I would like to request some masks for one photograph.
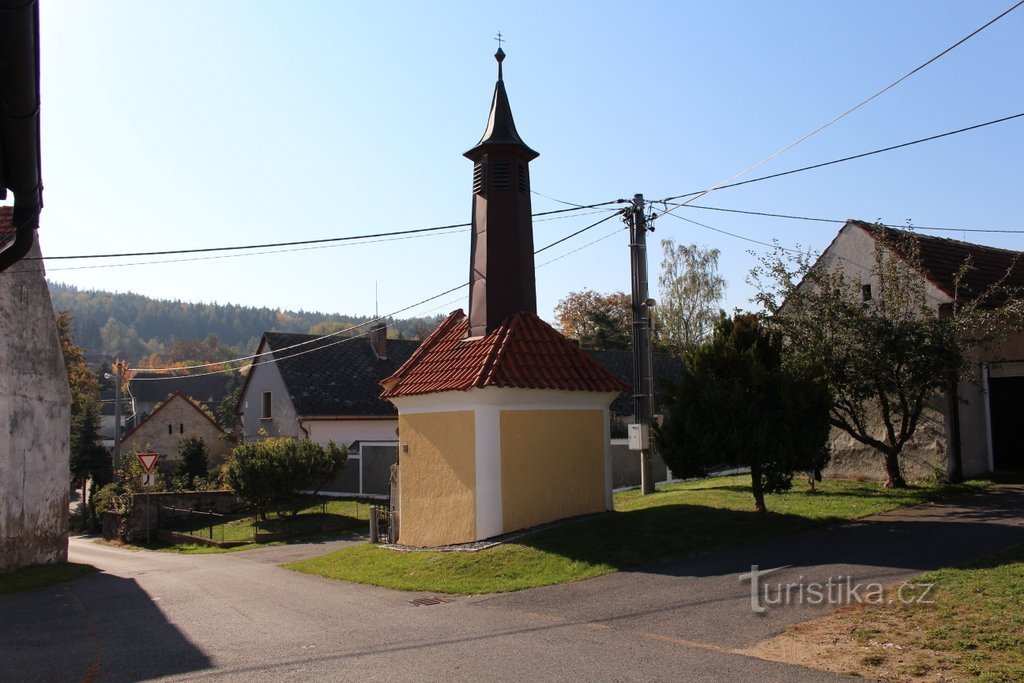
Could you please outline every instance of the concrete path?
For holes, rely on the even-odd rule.
[[[837,675],[745,657],[739,650],[782,631],[786,625],[827,612],[828,606],[772,606],[761,616],[750,611],[750,586],[737,578],[755,563],[766,569],[793,564],[764,581],[822,581],[842,575],[857,581],[890,583],[934,567],[953,564],[1024,540],[1024,488],[1004,487],[958,503],[926,506],[745,548],[566,585],[495,596],[458,597],[447,603],[418,607],[409,601],[424,596],[332,581],[290,572],[267,562],[279,561],[269,552],[315,554],[329,549],[289,546],[242,553],[193,556],[122,550],[78,538],[71,541],[71,560],[91,563],[104,571],[59,587],[0,597],[0,680],[191,680],[209,678],[232,680],[579,680],[812,681],[845,680]]]
[[[909,581],[924,571],[962,563],[1024,541],[1024,485],[1003,485],[959,500],[899,510],[831,528],[758,543],[697,558],[668,562],[644,570],[622,572],[586,581],[491,597],[480,604],[495,609],[510,609],[625,630],[657,634],[708,647],[743,649],[783,632],[790,625],[818,617],[847,602],[854,587],[863,602],[872,600],[871,587]],[[751,602],[751,581],[739,579],[756,565],[761,570],[788,567],[761,577],[762,590],[758,605],[767,611],[754,613]],[[763,598],[765,585],[771,602],[779,595],[778,584],[804,585],[803,594],[795,587],[790,590],[789,605],[772,606]],[[823,597],[830,592],[838,599],[816,601],[809,588],[820,586]],[[904,596],[916,600],[926,589],[906,589]]]

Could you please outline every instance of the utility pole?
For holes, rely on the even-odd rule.
[[[652,466],[651,436],[650,431],[653,412],[653,383],[650,310],[654,303],[648,293],[646,242],[647,225],[645,211],[645,202],[642,194],[636,194],[626,215],[630,231],[631,287],[634,416],[630,431],[630,449],[640,451],[641,487],[643,495],[654,493],[655,487]]]
[[[119,481],[120,456],[121,446],[122,416],[122,385],[125,367],[125,363],[122,359],[115,361],[116,372],[115,399],[115,416],[114,439],[113,464],[114,482]]]

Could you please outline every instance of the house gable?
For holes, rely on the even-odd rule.
[[[203,438],[210,453],[210,465],[214,466],[225,459],[230,451],[230,446],[225,440],[226,434],[198,405],[185,395],[179,392],[174,394],[159,406],[138,425],[122,438],[122,443],[129,448],[149,448],[163,456],[163,462],[170,458],[177,458],[177,444],[181,439],[196,436]]]
[[[273,354],[269,347],[265,333],[257,349],[256,358],[251,366],[242,389],[237,409],[242,425],[242,433],[245,440],[257,439],[264,432],[271,436],[286,436],[294,438],[299,437],[298,417],[288,389],[281,375],[279,363],[273,362]],[[264,405],[269,398],[269,416]]]

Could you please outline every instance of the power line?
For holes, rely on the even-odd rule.
[[[352,241],[335,244],[325,244],[287,249],[224,254],[175,259],[164,259],[118,263],[105,263],[89,265],[48,268],[47,272],[57,272],[126,267],[163,264],[183,263],[222,259],[291,253],[314,250],[329,249],[352,245]],[[394,241],[459,234],[463,231],[461,227],[452,230],[361,241],[357,244],[362,245]],[[564,214],[537,219],[534,223],[580,217],[618,210],[605,208],[577,213],[572,215]],[[5,272],[17,273],[26,271],[14,269]]]
[[[845,223],[847,219],[834,219],[764,212],[687,204],[687,208],[699,209],[713,211],[795,220],[830,223]],[[917,225],[912,225],[913,230],[942,231],[972,233],[1024,234],[1024,230],[941,227]],[[886,227],[902,229],[908,226],[899,226],[881,223]],[[681,204],[676,206],[685,206]]]
[[[952,131],[862,153],[837,159],[764,176],[728,184],[720,185],[715,189],[725,189],[763,181],[845,162],[878,154],[950,136],[1019,118],[1024,117],[1024,112]],[[692,196],[692,199],[677,205],[676,207],[689,206],[691,202],[708,193],[707,192],[695,191],[658,200],[652,203],[663,203]]]
[[[440,226],[339,237],[284,242],[200,248],[114,253],[30,257],[22,260],[43,260],[47,261],[60,260],[122,258],[204,253],[262,249],[325,244],[405,236],[470,227],[472,223],[459,223]],[[621,200],[615,200],[587,205],[573,205],[573,208],[548,211],[536,213],[533,217],[545,216],[601,207],[616,203]]]
[[[81,266],[73,266],[58,268],[48,268],[46,272],[54,272],[95,269],[127,267],[135,266],[193,262],[264,255],[270,255],[336,248],[354,244],[350,242],[334,244],[326,244],[268,251],[249,251],[241,253],[220,254],[209,256],[200,256],[188,258],[164,259],[118,263],[105,263]],[[440,232],[367,240],[357,243],[361,245],[413,239],[422,237],[458,234],[462,230],[452,230],[445,232]],[[4,272],[25,272],[16,270]]]
[[[767,157],[719,183],[697,194],[694,200],[726,186],[731,181],[740,177],[798,145],[859,109],[931,64],[969,40],[982,31],[998,21],[1023,4],[1024,0],[1019,0],[1014,5],[955,43],[945,49],[864,100],[790,144],[773,153]]]
[[[319,342],[329,338],[340,336],[394,316],[468,286],[468,282],[456,286],[437,294],[392,312],[343,329],[278,349],[269,353],[279,353]],[[265,353],[245,356],[223,361],[213,362],[180,367],[158,368],[138,368],[150,372],[170,372],[242,363],[270,354]],[[241,368],[231,367],[203,373],[191,373],[187,375],[170,375],[165,377],[139,378],[136,381],[157,381],[175,378],[203,376],[235,371]],[[336,341],[309,349],[281,358],[275,358],[269,362],[275,362],[332,346],[343,342],[361,338],[358,336],[346,336]],[[252,365],[260,365],[264,362],[253,362]]]
[[[730,236],[744,241],[772,248],[777,248],[790,253],[804,253],[799,250],[783,247],[776,243],[768,243],[724,230],[678,215],[669,213],[662,213],[661,216],[669,215],[675,218],[704,228],[716,232]]]
[[[621,212],[617,211],[589,225],[566,236],[539,249],[534,252],[535,255],[570,239],[607,221],[621,214]]]
[[[467,282],[392,312],[343,329],[276,350],[274,353],[279,353],[322,341],[332,337],[340,336],[383,320],[390,318],[468,286]],[[335,341],[280,358],[276,357],[268,361],[256,361],[259,357],[268,354],[255,354],[222,361],[172,368],[138,368],[150,372],[165,372],[184,371],[217,366],[234,365],[248,361],[253,361],[252,366],[261,365],[267,362],[275,362],[332,346],[336,344],[359,338],[360,336],[347,336]],[[191,373],[187,375],[169,375],[165,377],[137,378],[137,381],[157,381],[175,378],[204,376],[237,371],[239,367],[229,367],[200,373]],[[544,251],[602,223],[619,214],[618,210],[607,217],[535,251],[535,255]],[[618,232],[618,230],[563,255],[535,267],[539,268],[566,257],[605,239]]]

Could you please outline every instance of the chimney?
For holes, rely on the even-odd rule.
[[[369,339],[371,348],[378,359],[383,360],[387,359],[387,326],[385,322],[381,321],[373,325],[370,329]]]

